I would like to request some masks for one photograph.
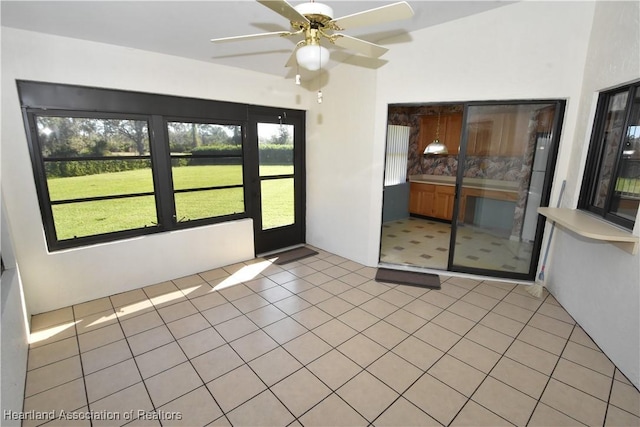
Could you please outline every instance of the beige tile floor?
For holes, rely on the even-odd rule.
[[[534,426],[583,425],[640,426],[640,394],[549,293],[537,300],[520,285],[444,276],[441,291],[374,282],[375,270],[321,250],[318,255],[279,267],[264,258],[221,268],[34,316],[24,403],[25,411],[65,411],[65,419],[44,420],[49,425],[245,425],[464,426],[530,425]],[[24,426],[37,425],[44,421],[26,420]],[[83,417],[90,412],[94,420],[69,420]]]
[[[388,222],[382,225],[380,262],[446,270],[448,263],[451,229],[451,224],[415,217]],[[485,230],[469,225],[461,225],[458,230],[454,263],[459,266],[509,272],[528,273],[532,254],[533,243],[511,240],[507,237],[489,233]]]

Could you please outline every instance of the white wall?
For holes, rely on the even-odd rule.
[[[331,80],[325,91],[325,103],[320,107],[324,120],[316,130],[320,136],[315,147],[308,137],[309,205],[308,241],[312,244],[372,266],[377,265],[379,252],[385,143],[388,103],[561,98],[568,99],[556,175],[565,176],[568,167],[589,35],[594,6],[592,2],[549,3],[545,2],[521,2],[412,33],[412,43],[389,43],[390,50],[383,58],[390,61],[371,76],[371,71],[345,65],[331,70]]]
[[[314,125],[307,128],[307,241],[315,246],[362,263],[370,262],[367,256],[372,245],[376,245],[375,238],[364,225],[371,221],[369,217],[381,215],[380,206],[371,207],[371,184],[374,180],[382,189],[382,176],[373,175],[374,167],[373,159],[374,133],[373,123],[375,107],[375,71],[347,65],[342,65],[330,70],[330,81],[323,89],[323,103],[314,105],[308,115],[307,122]]]
[[[546,269],[547,284],[553,294],[618,367],[636,386],[640,388],[640,254],[632,255],[610,244],[582,238],[562,228],[558,228],[552,246],[551,261]],[[579,110],[567,179],[567,191],[575,197],[563,205],[575,209],[583,175],[592,171],[583,171],[592,130],[595,104],[598,92],[640,78],[640,2],[597,2],[587,59],[585,66],[582,94],[579,100]],[[640,235],[640,212],[636,220],[634,235]]]
[[[254,257],[252,220],[238,221],[52,253],[47,252],[15,81],[21,79],[120,89],[263,105],[267,104],[288,108],[307,109],[307,93],[292,82],[278,77],[138,50],[24,31],[2,27],[2,187],[14,238],[16,254],[20,264],[29,315],[46,311],[248,259]]]
[[[28,335],[26,314],[19,269],[14,256],[10,229],[3,204],[0,218],[1,244],[2,256],[6,269],[0,280],[1,304],[1,364],[2,368],[1,383],[1,412],[7,411],[18,412],[22,411],[26,375],[28,351]],[[19,426],[21,421],[11,421],[3,417],[3,424]]]

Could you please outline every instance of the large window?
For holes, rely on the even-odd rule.
[[[579,206],[601,216],[607,220],[629,229],[633,229],[640,201],[640,82],[600,94]]]
[[[177,221],[181,222],[218,216],[232,215],[244,212],[242,149],[241,126],[177,121],[169,121],[167,126],[171,158],[174,197]]]
[[[120,231],[151,227],[158,223],[155,203],[148,126],[146,119],[59,116],[34,114],[39,152],[42,158],[56,239],[60,241]]]
[[[31,82],[18,82],[35,179],[47,243],[50,251],[248,217],[246,180],[244,162],[244,131],[247,121],[248,105],[129,92]]]

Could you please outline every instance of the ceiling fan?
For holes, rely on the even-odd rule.
[[[367,41],[336,32],[350,28],[383,23],[409,18],[413,15],[413,11],[407,2],[403,1],[367,10],[338,18],[333,18],[333,12],[332,8],[324,4],[313,1],[292,6],[285,0],[256,0],[261,4],[290,20],[291,31],[280,31],[211,39],[213,43],[229,42],[280,36],[284,37],[303,36],[303,40],[297,43],[293,53],[286,66],[292,66],[296,63],[300,66],[312,71],[321,69],[328,63],[330,51],[320,43],[325,40],[331,44],[336,45],[368,57],[378,58],[389,49]]]

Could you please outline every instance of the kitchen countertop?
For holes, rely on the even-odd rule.
[[[517,181],[511,181],[495,180],[479,178],[464,178],[463,186],[467,188],[472,188],[510,192],[518,192],[520,183]],[[412,182],[440,185],[454,186],[456,181],[456,176],[430,175],[422,174],[420,175],[409,175],[409,181]]]

